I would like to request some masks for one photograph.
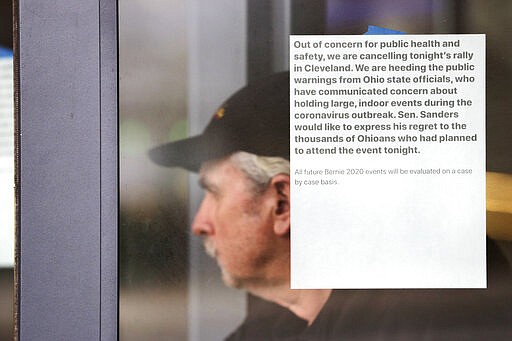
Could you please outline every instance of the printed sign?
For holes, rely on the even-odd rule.
[[[290,43],[291,97],[292,247],[292,288],[481,288],[486,286],[485,233],[485,35],[447,35],[311,36],[292,36]]]

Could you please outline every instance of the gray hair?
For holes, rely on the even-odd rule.
[[[290,161],[280,157],[265,157],[241,151],[231,154],[230,159],[237,168],[242,171],[255,186],[255,191],[261,193],[265,190],[273,177],[279,174],[290,174]]]

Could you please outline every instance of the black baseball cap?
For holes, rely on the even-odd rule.
[[[181,167],[197,173],[202,163],[206,161],[221,158],[238,151],[243,151],[262,156],[282,157],[289,160],[290,149],[289,140],[289,114],[290,108],[289,85],[289,72],[281,72],[250,84],[236,92],[218,108],[202,134],[193,137],[164,144],[151,149],[148,154],[151,160],[157,164],[168,167]]]

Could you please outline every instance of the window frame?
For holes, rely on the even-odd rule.
[[[15,108],[16,210],[15,323],[15,339],[28,340],[33,339],[116,340],[118,335],[117,291],[118,162],[117,109],[118,105],[117,34],[117,0],[60,0],[49,2],[30,0],[14,0]]]

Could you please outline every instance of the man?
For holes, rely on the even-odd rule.
[[[246,290],[257,296],[287,308],[311,325],[329,296],[331,290],[290,290],[290,200],[289,129],[289,73],[282,73],[243,89],[228,100],[217,111],[203,134],[197,137],[164,145],[151,151],[150,155],[156,163],[167,166],[181,166],[193,171],[200,171],[200,184],[207,191],[191,227],[195,234],[203,237],[207,253],[216,259],[221,269],[224,282],[229,286]]]
[[[259,298],[251,301],[250,311],[244,322],[227,340],[319,340],[360,339],[473,338],[505,339],[512,336],[508,321],[512,325],[511,300],[508,277],[503,282],[501,274],[509,272],[507,261],[492,243],[488,243],[488,251],[498,271],[490,271],[490,277],[499,272],[498,281],[490,280],[489,290],[456,291],[452,290],[290,290],[290,186],[289,145],[289,73],[280,73],[244,88],[236,93],[219,108],[203,133],[198,136],[160,146],[149,152],[154,162],[169,167],[179,166],[200,173],[200,184],[207,192],[192,224],[193,233],[203,238],[207,253],[214,257],[221,269],[224,282],[229,286],[246,290]]]

